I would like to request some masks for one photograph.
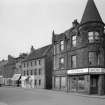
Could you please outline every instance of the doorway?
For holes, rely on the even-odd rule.
[[[98,83],[99,75],[91,75],[90,80],[90,88],[91,94],[98,94]]]

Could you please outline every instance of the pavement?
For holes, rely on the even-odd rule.
[[[0,105],[105,105],[105,96],[91,95],[87,95],[79,93],[70,93],[58,91],[51,90],[39,89],[26,89],[15,87],[0,87]]]

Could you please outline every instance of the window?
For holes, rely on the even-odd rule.
[[[64,49],[64,41],[60,41],[60,50],[63,51]]]
[[[34,83],[36,87],[37,83],[37,81],[36,78],[34,82],[36,83]]]
[[[71,66],[72,68],[76,68],[76,55],[73,55],[71,58]]]
[[[64,57],[63,57],[61,58],[60,59],[60,68],[64,68]]]
[[[41,85],[41,80],[39,80],[39,85]]]
[[[25,63],[23,64],[24,66],[25,68]]]
[[[23,74],[25,76],[26,75],[25,72],[26,74],[25,70]]]
[[[29,75],[29,71],[27,69],[27,75]]]
[[[31,67],[33,65],[32,61],[31,63],[30,61]]]
[[[35,65],[37,65],[37,61],[35,59]]]
[[[99,54],[96,52],[89,52],[89,65],[92,66],[99,65],[100,64],[99,59]]]
[[[84,90],[85,83],[85,79],[84,76],[79,76],[78,79],[78,89],[80,90]]]
[[[39,60],[39,65],[41,65],[41,60]]]
[[[29,64],[27,61],[27,68]]]
[[[99,33],[97,32],[88,32],[88,37],[89,43],[95,43],[93,42],[99,41],[100,37],[99,39]]]
[[[76,35],[73,35],[72,38],[72,46],[75,47],[76,47]]]
[[[33,71],[31,69],[30,73],[31,72],[30,74],[33,75]]]
[[[37,69],[34,70],[34,75],[37,75]]]
[[[39,75],[41,75],[42,71],[42,69],[39,69]]]

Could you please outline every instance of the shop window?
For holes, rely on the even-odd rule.
[[[76,55],[72,55],[74,56],[71,56],[71,66],[72,68],[76,68],[76,64],[77,66],[76,61],[77,63]]]
[[[97,32],[88,32],[88,37],[89,43],[93,43],[99,41],[100,37],[99,39],[99,33]]]
[[[79,76],[78,79],[78,90],[84,90],[85,82],[84,76]]]
[[[60,88],[60,77],[55,77],[55,88],[58,89]]]
[[[71,90],[74,91],[76,91],[77,87],[77,79],[75,75],[73,78],[72,76],[72,81],[71,86],[72,86]]]
[[[61,88],[64,89],[66,84],[66,77],[61,77]]]
[[[60,50],[63,51],[64,49],[64,41],[60,41]]]
[[[72,47],[76,47],[76,43],[77,43],[76,39],[76,35],[73,35],[72,38]]]

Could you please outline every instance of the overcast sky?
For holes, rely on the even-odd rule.
[[[43,46],[47,45],[51,43],[52,34],[53,28],[55,31],[55,33],[61,33],[70,28],[71,28],[73,19],[78,19],[79,23],[80,21],[87,2],[87,0],[0,0],[0,37],[1,35],[0,42],[0,60],[4,58],[5,59],[7,58],[8,54],[10,54],[15,57],[16,57],[21,53],[25,52],[29,52],[31,45],[33,45],[36,49]],[[103,20],[105,23],[105,0],[94,0],[100,13]]]

